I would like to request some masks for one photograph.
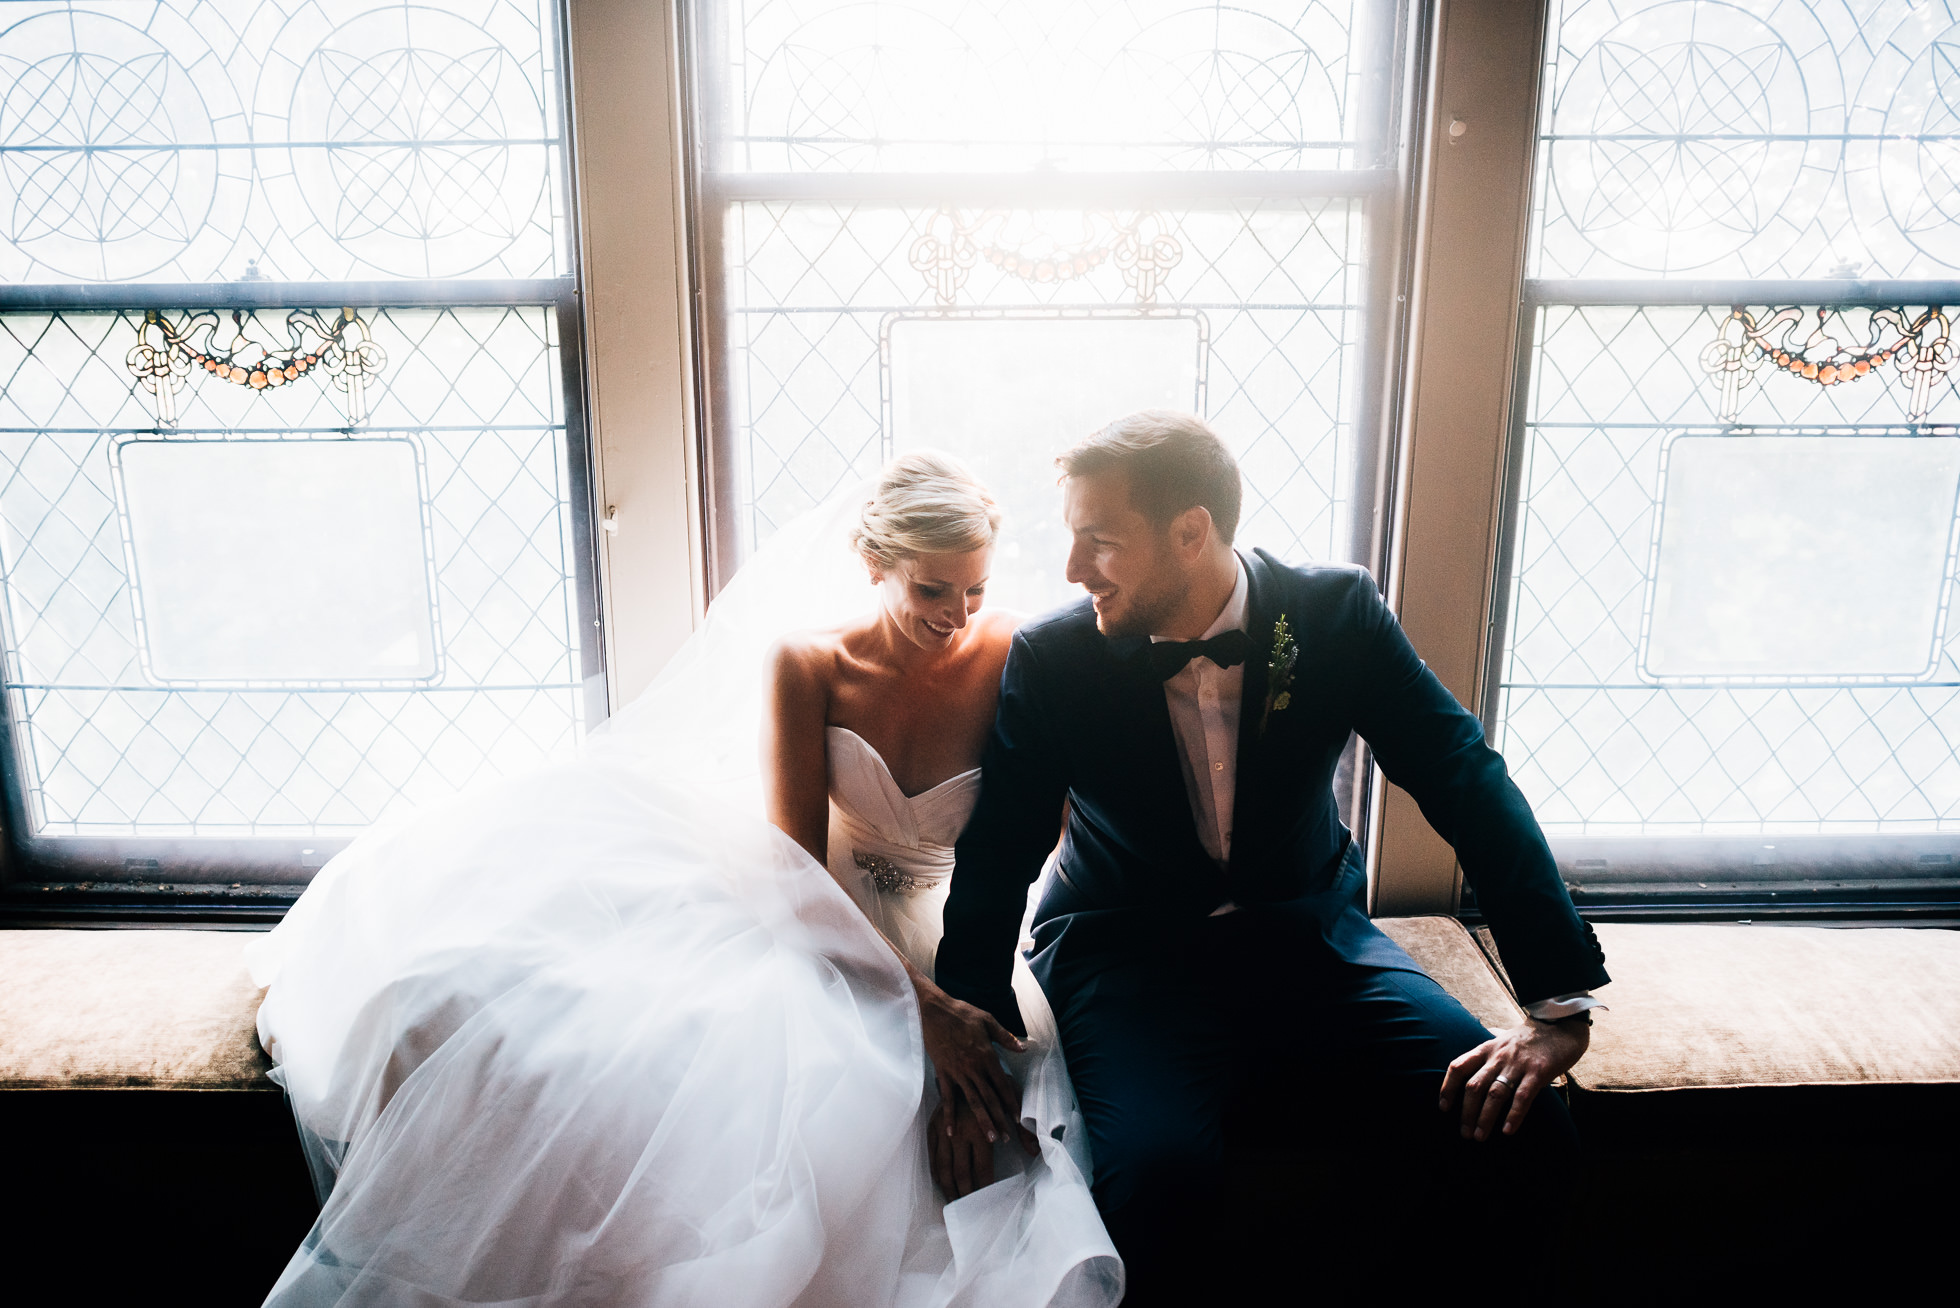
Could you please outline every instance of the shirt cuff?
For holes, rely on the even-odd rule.
[[[1582,990],[1533,1002],[1525,1006],[1526,1013],[1533,1019],[1546,1022],[1557,1021],[1592,1009],[1606,1006],[1588,990]]]

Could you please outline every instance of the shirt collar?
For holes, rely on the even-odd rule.
[[[1244,561],[1235,551],[1236,577],[1234,588],[1218,616],[1199,639],[1209,639],[1226,631],[1245,628],[1248,614],[1249,596],[1249,580]],[[1149,641],[1156,643],[1174,638],[1152,635]]]

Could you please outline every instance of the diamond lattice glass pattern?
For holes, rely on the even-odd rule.
[[[566,273],[555,7],[551,0],[439,0],[411,5],[394,0],[163,0],[153,3],[25,0],[0,6],[0,282],[214,281],[256,273],[277,280],[550,277]]]
[[[1357,125],[1357,83],[1369,41],[1378,41],[1393,6],[1361,0],[1248,0],[1231,6],[1178,0],[1054,4],[1038,0],[969,0],[956,4],[854,0],[732,0],[722,7],[727,77],[721,96],[729,120],[715,167],[726,171],[825,172],[936,170],[1290,169],[1352,167],[1364,130]]]
[[[750,544],[857,478],[871,475],[892,450],[881,353],[894,318],[935,311],[1021,313],[1036,318],[1118,312],[1188,316],[1201,321],[1205,348],[1204,411],[1241,459],[1248,493],[1240,539],[1298,559],[1345,559],[1355,456],[1351,415],[1365,222],[1358,203],[1314,199],[1109,215],[1072,210],[991,214],[791,202],[749,202],[730,206],[727,243],[733,418],[750,469]],[[1019,480],[1016,469],[1047,468],[1060,443],[1051,432],[1008,429],[989,453],[971,459],[981,477],[1004,486]],[[952,295],[914,260],[954,229],[975,231],[997,258],[975,255]],[[1099,249],[1135,228],[1155,232],[1177,250],[1140,295],[1138,269]],[[1034,261],[1072,259],[1067,275],[1025,276],[1013,269],[1020,250]],[[932,444],[928,433],[906,432],[906,441]],[[1023,520],[1053,509],[1024,510]]]
[[[1940,0],[1565,0],[1555,11],[1541,125],[1534,275],[1545,278],[1682,276],[1776,278],[1843,276],[1918,278],[1952,276],[1960,259],[1960,71],[1960,1]]]
[[[571,745],[581,727],[580,664],[558,352],[549,308],[363,310],[388,365],[368,386],[363,437],[409,442],[421,457],[440,649],[439,675],[426,685],[165,686],[145,674],[111,452],[118,440],[345,441],[344,395],[321,373],[263,391],[195,373],[177,397],[179,426],[159,432],[151,396],[133,382],[124,360],[144,323],[141,313],[0,314],[0,560],[5,568],[6,678],[30,810],[39,835],[309,835],[356,831],[401,807],[448,793],[475,777],[529,765]],[[260,341],[284,337],[283,313],[243,316],[243,329]]]
[[[1924,425],[1905,423],[1911,388],[1895,380],[1870,377],[1828,388],[1777,372],[1742,390],[1733,427],[1718,417],[1720,389],[1700,367],[1701,350],[1720,333],[1728,308],[1550,307],[1539,311],[1504,660],[1497,713],[1498,741],[1547,833],[1556,837],[1758,834],[1895,834],[1960,830],[1960,634],[1949,624],[1931,676],[1911,686],[1861,685],[1809,676],[1805,684],[1658,686],[1642,676],[1639,653],[1666,442],[1687,437],[1748,440],[1761,435],[1946,439],[1960,426],[1960,397],[1948,375],[1934,389]]]

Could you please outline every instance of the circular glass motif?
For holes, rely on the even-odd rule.
[[[1953,219],[1960,206],[1960,23],[1947,28],[1921,50],[1902,79],[1887,109],[1878,150],[1878,180],[1885,207],[1898,231],[1918,253],[1948,270],[1960,266],[1960,227]]]
[[[1837,143],[1809,140],[1813,102],[1789,24],[1777,26],[1730,6],[1675,0],[1627,17],[1588,48],[1558,93],[1549,149],[1549,226],[1561,216],[1598,253],[1624,268],[1662,275],[1702,269],[1727,261],[1743,276],[1774,267],[1812,218],[1837,167]],[[1816,27],[1806,10],[1786,5],[1783,17]]]
[[[549,169],[546,122],[534,80],[494,35],[456,16],[425,8],[378,11],[332,32],[307,58],[295,86],[291,114],[292,148],[295,179],[320,231],[343,249],[338,259],[316,252],[315,263],[356,272],[364,266],[405,278],[465,275],[498,263],[526,234],[550,233],[549,213],[540,213]]]
[[[18,276],[113,281],[144,277],[168,266],[191,246],[208,222],[217,188],[221,152],[206,148],[215,138],[211,116],[187,69],[150,35],[115,18],[81,11],[30,18],[0,32],[0,231],[25,259]]]
[[[1154,23],[1127,40],[1106,65],[1100,84],[1086,106],[1091,138],[1131,167],[1170,166],[1182,169],[1278,169],[1341,165],[1347,131],[1340,73],[1323,61],[1323,51],[1345,49],[1347,35],[1329,23],[1312,31],[1322,49],[1299,30],[1270,18],[1238,10],[1188,10]]]

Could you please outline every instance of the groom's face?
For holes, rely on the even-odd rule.
[[[1071,476],[1064,482],[1064,513],[1073,538],[1066,571],[1067,581],[1085,587],[1094,603],[1099,629],[1108,636],[1152,635],[1179,609],[1189,585],[1171,547],[1169,527],[1156,524],[1132,505],[1126,478],[1118,472]]]

